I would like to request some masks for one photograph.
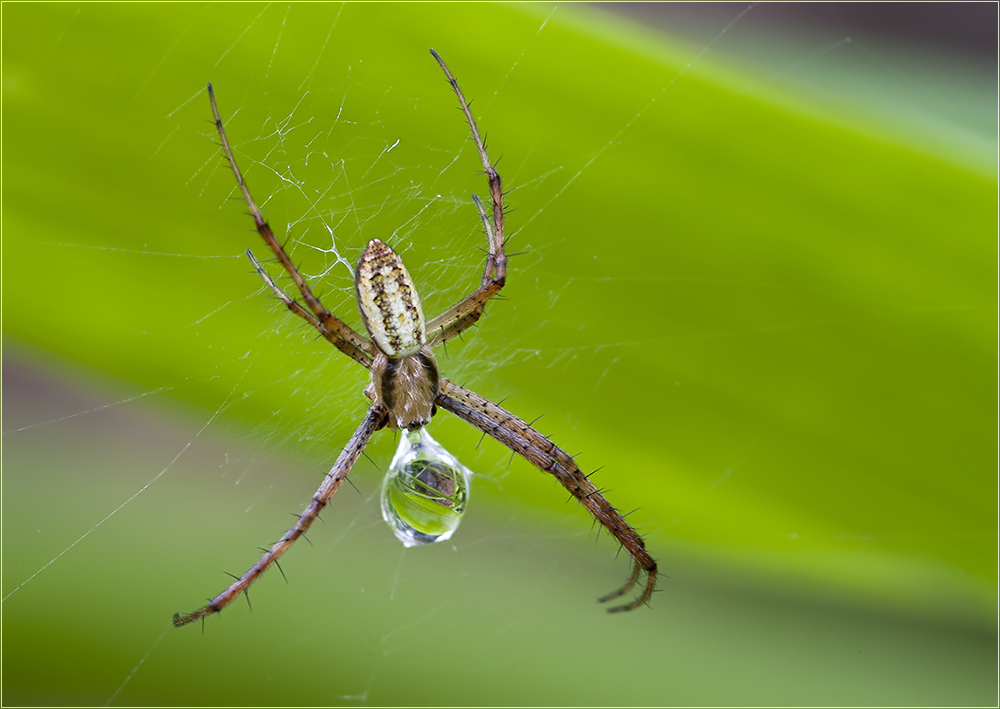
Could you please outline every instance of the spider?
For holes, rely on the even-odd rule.
[[[211,84],[207,86],[215,124],[226,159],[261,236],[297,288],[305,305],[285,294],[248,249],[247,254],[259,276],[288,309],[309,323],[332,345],[370,371],[372,377],[365,393],[373,404],[298,520],[251,568],[205,606],[188,614],[174,614],[173,626],[181,626],[220,612],[262,575],[278,558],[299,538],[303,536],[339,488],[375,432],[383,428],[403,429],[404,434],[421,433],[439,408],[452,413],[511,449],[542,471],[553,475],[631,555],[633,570],[623,587],[599,599],[602,603],[627,594],[645,570],[647,577],[643,590],[633,601],[607,609],[612,612],[633,610],[651,599],[658,569],[640,537],[575,464],[573,458],[524,421],[489,400],[440,376],[432,351],[474,324],[482,316],[486,303],[504,287],[507,272],[502,181],[490,160],[467,101],[451,72],[436,51],[430,50],[458,99],[487,177],[492,204],[489,217],[480,199],[472,195],[489,243],[485,269],[480,286],[460,302],[425,323],[416,289],[400,258],[384,242],[372,239],[362,255],[356,271],[356,295],[368,339],[323,307],[262,217],[239,170],[225,132]]]

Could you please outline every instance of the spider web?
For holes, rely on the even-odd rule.
[[[62,614],[78,613],[82,604],[60,609],[60,593],[90,566],[106,556],[119,560],[121,572],[80,594],[97,609],[88,630],[96,636],[153,605],[165,619],[224,587],[223,569],[239,574],[289,525],[359,421],[367,401],[362,396],[366,374],[287,314],[250,272],[241,251],[264,253],[204,122],[195,132],[176,121],[207,116],[202,87],[185,86],[166,114],[150,158],[166,160],[174,144],[188,133],[203,143],[203,162],[188,169],[185,189],[218,240],[173,250],[131,244],[109,246],[175,266],[204,291],[199,309],[185,311],[169,327],[212,355],[171,379],[139,392],[108,378],[78,389],[71,381],[54,385],[26,370],[5,370],[5,444],[17,435],[24,450],[6,449],[5,499],[17,499],[21,477],[15,472],[60,467],[59,457],[44,452],[46,441],[56,437],[84,452],[74,461],[73,473],[24,494],[24,500],[46,499],[47,514],[25,527],[21,557],[5,563],[5,616],[25,594]],[[478,433],[443,415],[432,424],[434,436],[476,472],[470,512],[452,543],[416,550],[401,550],[379,517],[377,485],[395,446],[389,434],[378,435],[326,517],[288,556],[289,587],[273,572],[252,589],[253,615],[235,604],[222,618],[210,618],[204,638],[192,631],[137,630],[128,647],[103,648],[108,667],[95,683],[78,679],[92,704],[152,701],[177,666],[188,668],[189,702],[224,701],[211,690],[218,658],[242,651],[221,681],[231,703],[436,703],[441,696],[469,696],[479,663],[546,690],[537,702],[656,703],[657,692],[622,694],[621,682],[561,694],[544,667],[527,667],[519,659],[524,635],[557,655],[559,629],[579,624],[579,599],[592,599],[618,581],[626,566],[608,543],[589,545],[588,517],[569,506],[554,519],[549,505],[532,501],[564,492]],[[431,61],[393,77],[382,66],[418,61],[387,50],[362,56],[337,53],[338,38],[360,26],[349,6],[335,8],[303,48],[297,7],[262,5],[229,25],[208,66],[235,155],[260,208],[329,309],[361,331],[352,293],[353,266],[369,238],[386,240],[405,259],[430,317],[471,291],[481,276],[484,241],[469,193],[485,194],[486,186],[453,97],[442,80],[432,95],[405,80],[419,71],[437,72]],[[605,329],[585,312],[567,316],[564,306],[586,289],[628,288],[623,276],[604,283],[591,271],[582,274],[561,260],[574,249],[572,195],[601,164],[655,136],[666,120],[661,106],[701,64],[753,40],[747,25],[760,10],[743,3],[688,27],[689,50],[679,69],[653,81],[645,102],[621,108],[610,129],[559,154],[538,147],[514,155],[504,134],[532,117],[517,114],[512,101],[569,10],[551,5],[523,11],[518,45],[505,48],[499,71],[459,65],[438,45],[474,105],[515,210],[507,217],[513,258],[506,301],[492,304],[480,327],[440,355],[442,374],[504,404],[528,420],[583,435],[612,387],[616,365],[644,338]],[[825,100],[847,108],[853,99],[832,73],[808,73],[850,51],[881,67],[872,50],[838,28],[833,35],[806,39],[790,56],[761,60],[757,70],[773,87],[797,80],[831,89]],[[156,557],[161,576],[184,579],[159,589],[130,585],[124,578],[131,558]],[[166,72],[186,43],[188,29],[168,43],[136,97]],[[577,672],[612,675],[622,664],[571,652]],[[544,621],[525,610],[556,594],[576,593]],[[617,637],[591,605],[585,623],[599,643]],[[582,382],[572,397],[524,382]],[[660,656],[630,658],[631,671],[657,672]],[[437,694],[417,681],[438,673],[455,694]],[[621,506],[642,504],[641,496],[611,497]],[[518,703],[524,696],[513,690],[496,703]],[[64,31],[72,35],[84,20],[73,17]],[[671,520],[646,520],[656,533]],[[489,598],[490,618],[482,619],[481,599]],[[493,649],[486,657],[470,657],[484,645]],[[97,502],[89,486],[106,486]],[[8,371],[23,371],[23,386]]]

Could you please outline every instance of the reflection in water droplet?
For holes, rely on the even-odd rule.
[[[401,439],[382,486],[381,505],[383,517],[406,547],[448,540],[457,529],[468,500],[471,472],[428,434],[425,427],[411,432],[400,429]]]

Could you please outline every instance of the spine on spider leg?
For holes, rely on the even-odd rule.
[[[335,493],[363,451],[374,432],[384,426],[387,414],[382,406],[373,406],[340,455],[307,507],[299,517],[295,525],[284,534],[259,561],[207,605],[188,614],[174,614],[173,626],[180,627],[213,613],[218,613],[249,588],[299,537],[303,536]]]
[[[470,423],[513,450],[538,468],[555,476],[621,544],[630,553],[635,565],[631,577],[622,588],[600,599],[604,601],[613,599],[629,591],[638,579],[642,570],[647,573],[647,583],[642,593],[632,602],[608,610],[613,611],[631,610],[647,602],[654,590],[657,572],[657,564],[646,550],[642,539],[581,471],[569,455],[521,419],[479,395],[441,378],[441,393],[438,397],[438,405]]]

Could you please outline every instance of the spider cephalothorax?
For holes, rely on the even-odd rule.
[[[487,304],[505,286],[507,269],[505,247],[503,190],[500,176],[491,164],[471,111],[456,81],[437,53],[431,51],[459,100],[489,184],[491,213],[473,196],[489,245],[481,284],[464,299],[426,323],[414,285],[397,254],[379,240],[369,242],[356,272],[356,295],[369,340],[324,308],[287,254],[253,201],[229,144],[210,84],[208,88],[217,131],[228,163],[261,237],[300,292],[302,303],[285,293],[248,250],[247,254],[261,278],[288,309],[305,320],[339,350],[372,372],[366,392],[373,404],[298,520],[253,566],[207,605],[188,614],[173,616],[177,627],[221,611],[263,574],[313,524],[343,482],[375,432],[384,427],[405,430],[389,473],[399,467],[404,474],[388,477],[383,489],[383,516],[406,546],[447,540],[454,531],[469,494],[467,476],[459,461],[432,440],[424,428],[439,407],[456,415],[556,479],[627,550],[633,561],[632,573],[623,587],[599,600],[607,601],[627,593],[646,572],[646,586],[635,600],[608,611],[629,611],[649,601],[655,586],[657,567],[642,539],[583,473],[572,457],[522,419],[485,398],[440,376],[432,351],[477,322]],[[402,447],[412,438],[411,446],[404,456]]]
[[[388,412],[388,426],[393,429],[402,428],[413,431],[427,424],[436,412],[434,401],[438,394],[439,373],[432,351],[426,345],[426,328],[421,304],[412,280],[401,259],[386,245],[377,239],[370,242],[361,257],[356,270],[356,294],[364,325],[379,350],[372,362],[370,383],[365,393],[377,404],[382,404]]]

